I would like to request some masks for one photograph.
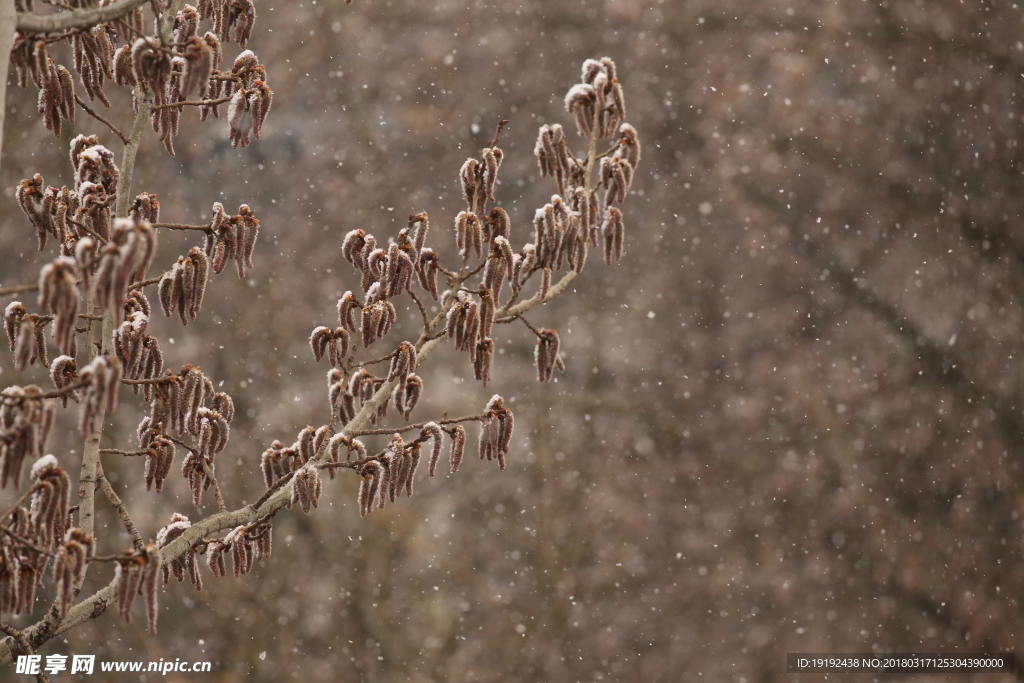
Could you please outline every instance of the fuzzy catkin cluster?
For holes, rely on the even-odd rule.
[[[161,568],[164,584],[168,584],[171,574],[181,583],[187,573],[190,581],[197,590],[201,590],[203,585],[196,557],[198,546],[192,546],[183,554],[169,563],[163,564]],[[179,537],[184,531],[191,527],[191,523],[188,517],[178,513],[174,513],[170,524],[160,529],[158,533],[156,542],[158,548],[164,548]]]
[[[56,603],[59,615],[63,618],[66,614],[73,600],[75,587],[80,585],[85,575],[87,563],[93,556],[95,552],[95,540],[91,534],[87,534],[76,527],[68,530],[63,543],[59,547],[54,561],[53,580],[58,598]]]
[[[51,399],[41,400],[34,398],[43,393],[40,387],[32,384],[25,387],[12,386],[5,390],[0,401],[0,489],[6,488],[8,481],[18,488],[22,466],[26,458],[35,459],[41,458],[54,420],[56,402]]]
[[[215,456],[227,447],[230,434],[230,424],[234,416],[234,402],[228,394],[216,391],[211,380],[197,366],[186,365],[176,374],[166,371],[160,381],[154,385],[149,415],[140,422],[137,433],[139,447],[147,450],[146,472],[147,490],[153,483],[159,493],[171,466],[174,455],[173,440],[167,435],[174,432],[181,436],[190,436],[194,442],[181,466],[182,476],[188,480],[194,505],[199,506],[203,491],[209,490],[213,482],[210,476],[215,469]]]
[[[123,319],[120,325],[113,331],[113,343],[114,349],[122,365],[124,378],[134,380],[149,380],[157,378],[164,372],[164,357],[157,337],[147,333],[152,310],[149,301],[139,288],[131,291],[125,299],[122,307]],[[141,389],[146,400],[152,400],[153,384],[135,384],[132,391],[137,395]]]
[[[125,551],[124,556],[118,559],[113,586],[113,593],[119,615],[127,622],[131,621],[131,609],[137,596],[141,594],[145,597],[148,629],[154,636],[157,631],[158,601],[158,587],[161,574],[161,555],[156,545],[151,543],[137,551]]]
[[[200,115],[204,121],[210,112],[219,117],[219,104],[228,103],[229,138],[234,146],[247,146],[250,135],[258,139],[272,100],[272,92],[265,82],[265,69],[251,50],[243,50],[227,71],[217,70],[224,58],[224,44],[235,41],[244,49],[252,33],[257,13],[252,0],[203,0],[195,7],[186,4],[173,18],[169,36],[157,31],[147,36],[142,9],[136,9],[122,17],[86,30],[39,36],[16,33],[11,58],[17,72],[19,87],[26,87],[30,76],[39,91],[37,107],[47,128],[60,136],[63,120],[75,123],[78,98],[70,70],[50,58],[49,45],[67,40],[73,54],[73,69],[77,72],[89,100],[99,99],[106,107],[111,104],[104,90],[107,79],[119,86],[136,88],[134,105],[137,112],[141,97],[152,96],[151,125],[170,154],[174,154],[173,138],[178,134],[183,103],[201,96]],[[200,24],[206,21],[211,29],[200,36]],[[158,3],[153,8],[165,11]],[[81,3],[72,3],[69,10]]]
[[[251,571],[254,563],[268,558],[271,553],[272,545],[269,525],[254,524],[250,526],[239,526],[230,531],[223,539],[212,541],[207,548],[207,564],[214,576],[227,576],[225,559],[228,552],[231,552],[233,575],[237,578]]]
[[[32,529],[32,537],[44,548],[53,547],[55,539],[63,538],[68,513],[70,494],[70,479],[66,471],[58,465],[57,459],[52,455],[47,455],[37,461],[32,468],[31,479],[36,482],[30,505],[30,517]]]
[[[603,244],[607,264],[622,258],[625,237],[622,211],[641,155],[636,131],[625,120],[625,103],[612,61],[586,61],[581,84],[571,89],[565,103],[590,149],[575,155],[560,125],[543,126],[535,149],[542,175],[553,177],[558,192],[521,229],[502,207],[500,134],[460,168],[456,181],[464,204],[447,231],[432,230],[427,212],[414,213],[396,236],[381,241],[362,228],[347,232],[340,254],[359,274],[359,285],[338,299],[337,323],[315,326],[308,339],[315,360],[328,359],[329,424],[302,427],[290,447],[276,440],[262,453],[261,466],[266,491],[252,507],[249,519],[219,538],[197,537],[189,518],[177,513],[146,546],[114,493],[106,489],[137,547],[115,558],[114,595],[120,615],[129,621],[134,598],[145,594],[149,629],[155,633],[159,576],[203,586],[196,555],[205,549],[207,565],[215,576],[226,576],[229,552],[236,578],[270,555],[273,517],[283,507],[318,508],[324,494],[321,468],[333,480],[340,469],[351,469],[360,479],[357,503],[361,515],[413,494],[422,459],[435,477],[447,440],[450,472],[457,473],[465,457],[467,422],[479,422],[478,456],[506,469],[514,428],[514,415],[500,396],[494,395],[480,414],[367,430],[364,423],[385,423],[391,404],[408,423],[425,393],[420,365],[437,345],[450,340],[484,386],[492,382],[502,324],[522,322],[537,336],[536,362],[539,380],[552,381],[555,368],[565,370],[557,331],[530,325],[523,314],[561,292],[585,267],[588,249]],[[74,187],[45,187],[40,175],[21,181],[16,194],[43,250],[52,236],[61,251],[39,274],[39,313],[16,301],[5,308],[5,326],[18,368],[46,363],[55,390],[46,395],[35,385],[6,389],[0,402],[0,487],[18,479],[25,457],[37,458],[29,507],[16,506],[5,523],[14,535],[0,536],[0,612],[28,612],[52,550],[58,614],[65,615],[93,560],[95,539],[69,525],[69,477],[52,456],[41,457],[57,403],[80,402],[80,432],[95,446],[104,413],[115,410],[119,385],[128,384],[150,406],[137,431],[139,451],[101,450],[102,455],[144,455],[145,488],[161,493],[179,445],[187,451],[181,467],[196,507],[211,486],[224,509],[214,461],[228,444],[235,403],[197,366],[187,363],[176,373],[166,369],[158,339],[151,332],[152,309],[143,288],[156,283],[162,311],[186,324],[198,317],[209,281],[233,259],[240,278],[250,269],[260,221],[244,203],[233,217],[216,202],[208,226],[159,224],[160,202],[150,193],[139,193],[125,218],[115,218],[111,210],[121,179],[113,154],[93,136],[78,136],[71,144]],[[173,46],[158,35],[145,36],[138,11],[96,33],[106,36],[76,52],[76,70],[90,75],[89,95],[101,96],[104,77],[153,95],[152,123],[170,152],[184,103],[205,89],[202,118],[226,103],[230,139],[236,147],[259,137],[272,98],[263,67],[252,51],[241,52],[228,71],[218,71],[224,42],[248,40],[255,12],[250,0],[205,0],[198,9],[186,5],[173,19]],[[178,257],[160,279],[145,280],[157,247],[156,230],[162,228],[204,231],[205,243]],[[64,77],[39,42],[25,66],[46,93],[51,127],[69,99],[51,83]],[[416,337],[386,342],[406,309],[418,313],[424,327]],[[77,334],[104,330],[91,363],[78,356]],[[45,328],[51,322],[60,356],[48,364]],[[391,436],[382,450],[374,454],[360,437]],[[84,316],[78,312],[85,291],[94,303]],[[131,44],[114,50],[121,34],[131,34]],[[200,37],[200,22],[209,19],[214,30]],[[457,252],[456,263],[446,268],[443,255]]]
[[[70,477],[52,454],[40,458],[33,464],[31,478],[33,485],[27,508],[19,504],[0,518],[7,532],[0,541],[0,613],[20,614],[32,612],[35,600],[36,590],[41,587],[45,569],[51,558],[55,560],[53,577],[57,592],[56,608],[62,618],[73,597],[73,589],[78,586],[94,548],[94,538],[76,528],[67,529],[69,518]]]

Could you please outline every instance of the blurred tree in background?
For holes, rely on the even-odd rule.
[[[341,266],[341,239],[351,228],[398,229],[412,210],[445,217],[459,211],[455,169],[490,138],[497,119],[509,119],[499,200],[518,210],[547,202],[531,153],[537,125],[562,118],[561,95],[575,78],[563,68],[597,53],[615,58],[630,96],[630,119],[645,135],[644,171],[633,188],[631,235],[622,264],[573,283],[581,295],[543,308],[533,322],[562,329],[566,369],[552,393],[534,384],[529,333],[501,348],[493,383],[514,396],[518,425],[508,472],[425,484],[411,501],[361,519],[350,498],[334,494],[316,516],[287,515],[275,525],[280,555],[243,580],[211,579],[203,592],[170,588],[191,610],[164,613],[157,639],[109,617],[69,633],[67,649],[114,659],[211,659],[216,679],[397,680],[673,680],[698,674],[718,680],[765,681],[783,678],[786,651],[1013,651],[1022,644],[1021,477],[1024,335],[1020,174],[1022,10],[1007,3],[685,1],[278,3],[259,3],[261,59],[276,68],[274,112],[260,144],[232,151],[221,129],[184,117],[176,157],[163,156],[153,139],[136,187],[160,186],[166,221],[186,221],[193,206],[258,200],[264,232],[246,281],[223,281],[195,330],[165,350],[173,360],[195,359],[234,391],[238,415],[222,486],[243,501],[259,494],[259,454],[267,442],[307,424],[309,407],[322,399],[322,372],[302,351],[310,321],[326,320],[325,305],[356,284]],[[66,164],[67,141],[48,138],[33,115],[35,92],[10,89],[4,159],[26,159],[43,175]],[[19,272],[28,241],[12,190],[30,169],[4,164],[5,210],[0,223],[0,285],[33,277],[42,259]],[[425,401],[471,411],[489,396],[454,355]],[[184,481],[170,481],[146,523],[164,519],[188,494]],[[125,478],[133,463],[113,463],[107,474]],[[128,416],[113,434],[132,434]]]

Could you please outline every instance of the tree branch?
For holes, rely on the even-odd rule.
[[[90,381],[80,380],[61,389],[43,393],[31,395],[12,395],[5,392],[0,392],[0,398],[18,401],[31,400],[39,400],[62,397],[74,390],[88,385]]]
[[[137,527],[133,521],[124,504],[113,489],[109,481],[102,472],[102,465],[100,465],[99,483],[108,500],[114,508],[122,522],[136,550],[142,550],[144,543],[139,532]]]
[[[3,133],[6,110],[6,87],[10,61],[10,54],[14,44],[14,36],[15,32],[12,27],[15,21],[15,9],[14,0],[0,0],[0,28],[0,50],[0,168],[2,168]]]
[[[376,435],[388,435],[407,432],[422,428],[432,421],[428,421],[390,429],[386,428],[354,431],[349,435],[353,437]],[[467,416],[459,418],[450,418],[434,421],[435,424],[444,425],[470,421],[479,421],[487,418],[486,414]]]
[[[13,532],[5,526],[0,525],[0,531],[13,539],[19,544],[43,555],[52,556],[53,553],[41,548],[30,541],[21,537]]]
[[[108,126],[113,133],[119,137],[124,144],[128,144],[129,138],[123,134],[120,130],[109,121],[95,111],[76,93],[75,96],[76,101],[84,111],[102,123]]]
[[[27,35],[55,32],[75,28],[85,28],[114,20],[147,3],[150,0],[120,0],[112,4],[106,6],[89,9],[80,9],[43,16],[25,13],[21,13],[17,15],[16,29],[20,32]]]
[[[21,285],[4,288],[0,288],[0,296],[29,292],[38,291],[39,287],[38,284],[27,284],[25,285]]]
[[[232,99],[233,95],[231,96],[226,96],[221,98],[208,100],[171,102],[154,106],[154,111],[170,108],[181,108],[185,106],[213,106],[229,102]]]
[[[155,223],[151,225],[155,228],[161,228],[179,230],[197,230],[209,233],[213,232],[210,225],[197,226],[193,225],[169,223]]]

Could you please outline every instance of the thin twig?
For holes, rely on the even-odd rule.
[[[269,487],[259,499],[248,507],[254,510],[258,510],[269,500],[272,495],[290,481],[294,475],[294,471],[287,474],[278,480],[270,487]]]
[[[92,116],[102,123],[108,126],[114,134],[118,136],[125,145],[129,142],[129,138],[109,121],[96,112],[76,93],[75,98],[80,107],[85,110],[88,114]]]
[[[206,457],[200,456],[199,459],[205,475],[212,483],[214,490],[215,498],[219,512],[228,512],[216,477],[211,466]]]
[[[37,394],[33,394],[19,395],[9,394],[5,391],[0,393],[0,398],[18,401],[29,400],[41,400],[53,398],[58,398],[76,389],[81,388],[90,384],[88,380],[79,380],[61,389]]]
[[[539,292],[529,299],[523,301],[513,306],[507,304],[496,311],[495,316],[496,320],[505,318],[511,316],[515,316],[527,311],[540,304],[545,303],[551,300],[567,287],[578,274],[578,271],[571,270],[558,282],[551,286],[546,297],[541,298]]]
[[[522,321],[538,338],[543,338],[543,334],[520,314],[515,315],[493,321],[496,323],[509,323],[513,322],[517,319]]]
[[[181,440],[169,434],[165,434],[164,437],[176,444],[199,456],[199,451]]]
[[[160,282],[163,276],[153,278],[142,281],[138,281],[130,284],[128,288],[129,290],[136,289],[151,285]]]
[[[408,291],[418,307],[423,320],[425,332],[429,332],[431,324],[428,314],[423,303],[413,290],[409,289]]]
[[[87,559],[90,562],[124,562],[132,559],[132,555],[119,554],[121,555],[94,556]],[[140,550],[143,548],[136,548]]]
[[[488,147],[492,149],[496,147],[499,140],[502,132],[505,125],[509,123],[510,120],[500,119],[496,127],[494,138],[488,143]]]
[[[3,621],[0,621],[0,630],[15,640],[24,655],[33,655],[35,651],[31,644],[22,632],[14,626],[10,625]],[[47,680],[39,677],[43,676],[40,673],[36,680]]]
[[[33,493],[44,486],[41,482],[38,482],[28,490],[12,505],[11,509],[2,515],[0,515],[0,521],[15,513],[15,512],[24,501]]]
[[[19,544],[41,554],[52,557],[54,553],[46,550],[38,546],[27,539],[25,539],[11,531],[11,530],[4,526],[0,525],[0,532],[6,534],[13,539]]]
[[[152,385],[172,382],[178,379],[176,375],[162,377],[145,379],[132,380],[132,379],[122,379],[120,380],[122,384],[131,385]]]
[[[357,430],[350,433],[352,437],[380,435],[388,435],[407,432],[422,428],[432,421],[428,421],[391,429],[386,428],[366,430]],[[487,418],[486,414],[468,416],[457,418],[452,418],[433,421],[435,424],[444,425],[470,421],[479,421]]]
[[[188,450],[199,458],[201,464],[205,475],[211,482],[214,488],[215,498],[220,512],[225,512],[227,511],[219,485],[215,475],[206,457],[200,454],[198,450],[179,439],[171,435],[164,435],[167,439],[180,446]]]
[[[233,95],[211,100],[191,101],[185,101],[169,103],[154,106],[154,111],[169,108],[179,108],[183,106],[213,106],[229,102],[232,99]]]
[[[144,456],[149,455],[149,451],[147,450],[127,451],[119,449],[107,448],[99,449],[101,454],[129,456]]]
[[[464,275],[460,276],[461,282],[464,282],[474,275],[478,273],[483,269],[486,264],[486,259]]]
[[[156,228],[161,228],[177,230],[197,230],[209,233],[213,232],[211,225],[194,225],[171,223],[153,223],[152,226]]]
[[[459,276],[457,272],[451,271],[439,264],[438,265],[438,270],[444,274],[449,278],[449,281],[453,280],[458,279]]]
[[[124,504],[113,489],[108,479],[104,474],[102,470],[102,465],[99,464],[98,479],[100,486],[107,498],[114,508],[122,522],[136,550],[141,550],[145,546],[137,527],[133,521]]]
[[[21,285],[4,288],[0,288],[0,296],[29,292],[38,291],[40,285],[36,284],[28,284],[26,285]]]
[[[85,28],[112,21],[145,4],[146,0],[121,0],[101,7],[76,9],[68,12],[63,12],[47,15],[38,15],[30,13],[18,13],[16,29],[26,35],[33,35],[77,28]]]
[[[109,240],[95,231],[89,226],[79,221],[67,217],[65,220],[86,233],[98,241],[102,244],[106,244]],[[102,258],[98,256],[85,266],[88,267],[98,262]]]
[[[353,367],[363,367],[371,365],[390,360],[399,352],[396,350],[391,353],[381,357],[359,363]]]

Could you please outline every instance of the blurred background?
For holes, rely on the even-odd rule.
[[[336,320],[335,302],[359,280],[340,254],[342,235],[361,227],[383,239],[405,226],[409,212],[428,211],[436,227],[431,240],[449,255],[455,246],[441,239],[461,205],[456,173],[507,118],[498,202],[512,214],[514,245],[529,240],[531,215],[556,189],[539,174],[532,152],[538,125],[558,121],[573,129],[562,103],[585,58],[614,58],[644,151],[626,210],[626,257],[612,268],[593,259],[571,293],[532,313],[531,323],[560,329],[567,370],[550,386],[534,382],[532,335],[524,328],[506,329],[490,388],[479,387],[464,356],[437,354],[423,369],[425,392],[416,420],[477,412],[496,390],[510,401],[518,420],[507,472],[470,458],[457,475],[419,480],[417,495],[360,519],[355,503],[356,476],[326,482],[320,510],[277,516],[274,555],[241,580],[207,578],[202,593],[176,582],[162,592],[159,636],[109,614],[48,645],[44,653],[95,653],[102,659],[211,660],[205,680],[422,681],[783,680],[786,652],[1007,652],[1024,644],[1022,535],[1024,404],[1024,237],[1021,233],[1023,10],[1007,2],[666,0],[293,2],[260,0],[251,47],[266,66],[275,97],[261,142],[233,151],[225,124],[185,112],[174,158],[150,135],[143,146],[133,188],[158,193],[165,222],[208,222],[212,202],[252,205],[263,224],[253,270],[241,281],[228,268],[211,283],[199,320],[185,328],[162,317],[155,323],[170,367],[193,362],[233,397],[239,412],[217,470],[230,509],[252,501],[263,491],[259,456],[274,438],[290,444],[301,427],[326,423],[325,365],[314,363],[306,343],[311,328]],[[45,260],[12,195],[18,181],[40,171],[49,185],[71,183],[67,142],[78,133],[94,133],[120,154],[113,135],[84,115],[57,140],[37,120],[33,88],[9,91],[0,216],[0,287],[32,280]],[[216,511],[210,495],[193,510],[184,480],[173,474],[161,496],[141,491],[142,461],[107,457],[104,466],[149,538],[177,511],[196,519]],[[109,446],[130,447],[144,408],[125,400],[111,424]],[[162,234],[156,272],[199,241],[193,234]],[[76,410],[66,413],[49,448],[62,457],[75,447]],[[3,385],[47,381],[37,368],[16,374],[6,353],[0,359]],[[105,553],[129,546],[116,517],[104,508]],[[126,92],[116,92],[110,118],[127,130]],[[84,587],[89,594],[110,579],[97,571]],[[410,309],[401,323],[412,336],[418,315]]]

